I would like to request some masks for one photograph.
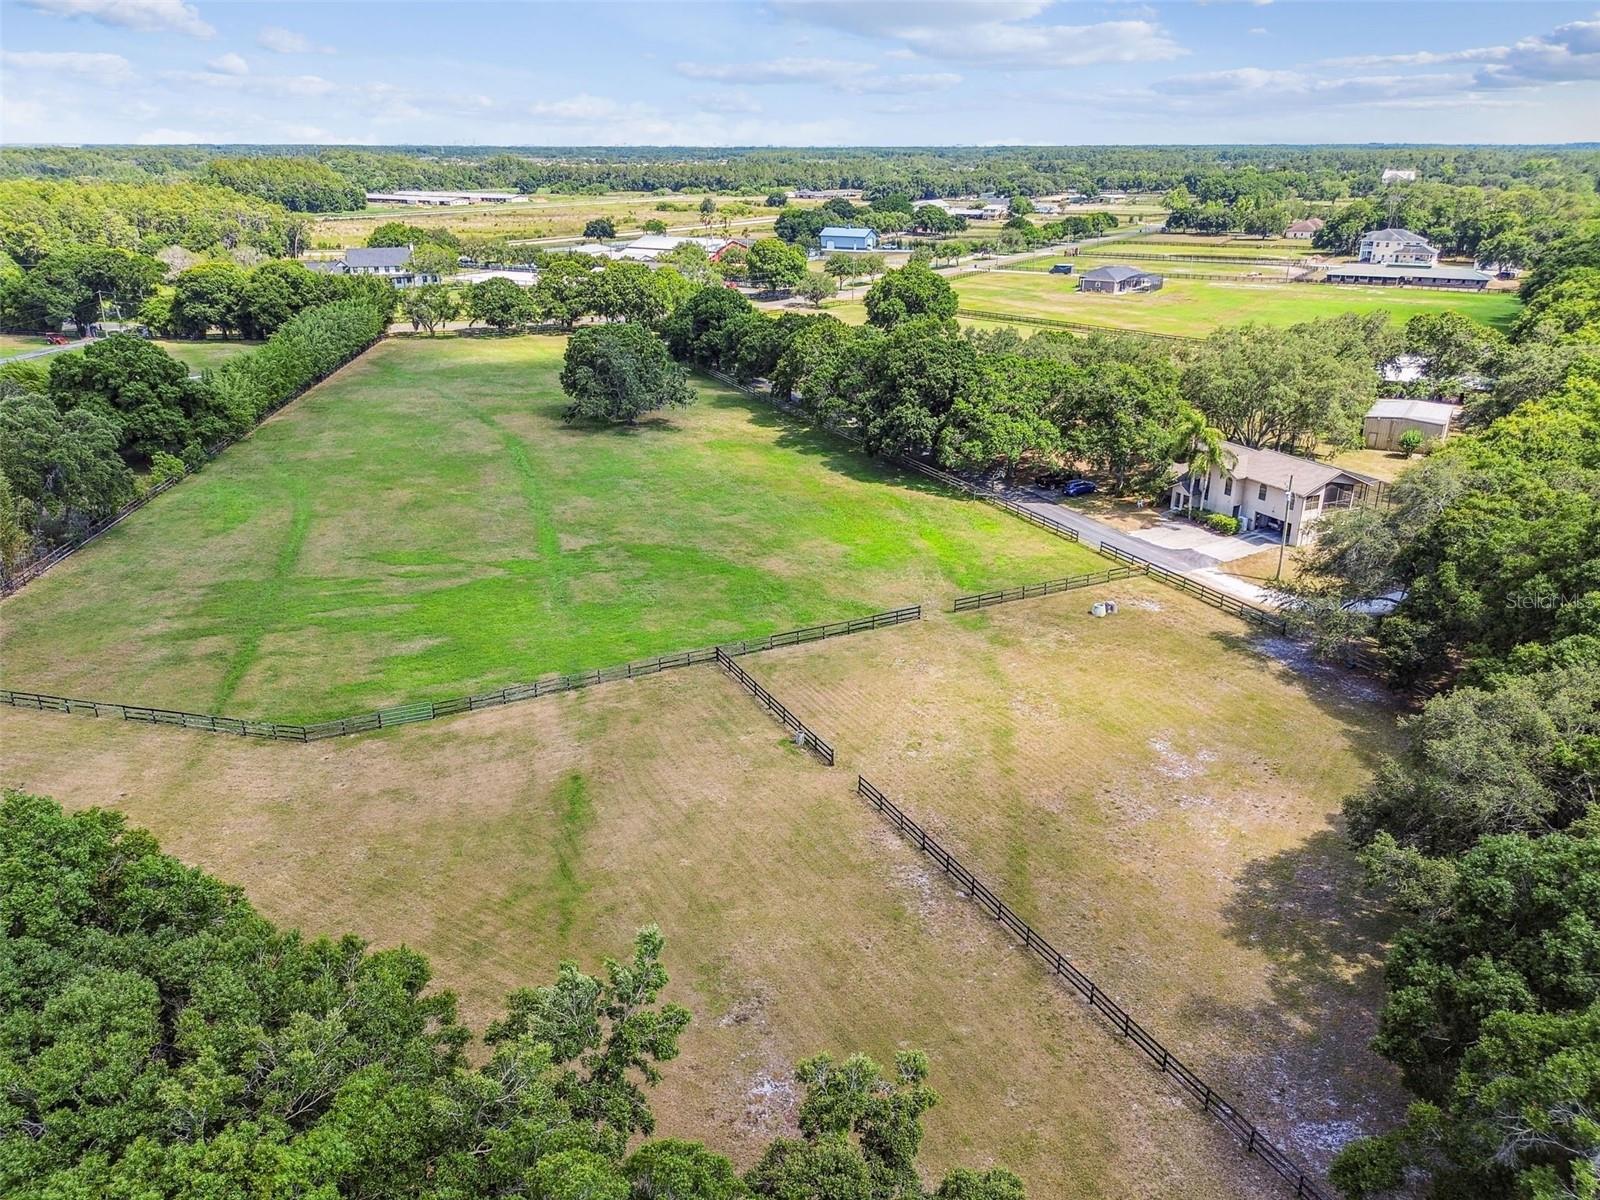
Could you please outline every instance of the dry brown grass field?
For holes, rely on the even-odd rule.
[[[794,1115],[787,1066],[814,1050],[927,1048],[945,1102],[930,1119],[928,1174],[959,1161],[1013,1165],[1037,1197],[1277,1196],[1280,1187],[1191,1106],[851,795],[857,770],[877,782],[1195,1067],[1231,1092],[1298,1158],[1321,1167],[1337,1143],[1393,1114],[1386,1068],[1363,1049],[1377,998],[1381,921],[1356,906],[1351,866],[1332,826],[1339,796],[1362,780],[1389,735],[1391,712],[1364,682],[1263,655],[1235,620],[1142,580],[745,659],[743,664],[840,749],[832,771],[796,749],[752,699],[709,666],[377,735],[312,745],[264,744],[102,720],[0,710],[0,784],[121,809],[180,856],[240,885],[271,918],[319,933],[355,929],[379,943],[418,947],[480,1025],[512,987],[546,980],[562,956],[594,964],[648,920],[664,926],[676,997],[698,1017],[656,1100],[663,1133],[700,1134],[744,1162]],[[1104,622],[1083,615],[1096,594],[1121,598],[1124,612]]]
[[[1321,1165],[1352,1129],[1376,1129],[1400,1104],[1391,1071],[1365,1048],[1381,998],[1382,918],[1363,908],[1358,872],[1337,830],[1338,800],[1363,782],[1393,735],[1384,692],[1365,678],[1313,665],[1285,642],[1259,640],[1237,620],[1142,579],[945,618],[846,646],[775,652],[747,664],[755,676],[837,748],[841,764],[868,777],[958,855],[1099,983],[1280,1135],[1295,1155]],[[1097,620],[1086,611],[1101,596],[1121,601],[1117,616]]]
[[[819,1050],[927,1048],[944,1102],[930,1115],[925,1171],[933,1177],[955,1162],[1008,1164],[1025,1176],[1032,1196],[1268,1200],[1281,1188],[1003,935],[956,894],[851,794],[849,765],[828,771],[784,740],[780,727],[731,681],[708,666],[386,734],[309,746],[265,743],[7,709],[0,717],[0,782],[54,795],[71,807],[108,803],[155,832],[170,851],[240,885],[269,917],[319,933],[355,928],[382,946],[405,942],[431,957],[439,984],[457,990],[472,1022],[491,1018],[508,989],[549,979],[563,956],[594,966],[648,920],[666,931],[673,997],[696,1015],[654,1101],[662,1134],[701,1137],[745,1163],[773,1133],[792,1129],[796,1096],[787,1074],[795,1059]]]

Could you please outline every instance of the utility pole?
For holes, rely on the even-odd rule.
[[[1293,516],[1293,504],[1294,500],[1293,483],[1293,476],[1291,473],[1286,491],[1286,518],[1280,528],[1280,550],[1276,572],[1274,577],[1275,581],[1281,579],[1281,575],[1286,547],[1287,533],[1289,526],[1288,518]]]

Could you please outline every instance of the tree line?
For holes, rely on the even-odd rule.
[[[138,492],[199,467],[217,446],[241,435],[265,415],[372,345],[384,332],[388,312],[355,297],[308,308],[287,319],[264,345],[194,379],[185,365],[148,340],[119,333],[51,359],[48,369],[30,361],[0,367],[0,566],[8,570],[54,544],[69,541],[134,498]]]
[[[1241,194],[1282,186],[1304,200],[1325,201],[1384,193],[1383,170],[1398,166],[1417,170],[1423,179],[1502,190],[1524,185],[1593,194],[1600,171],[1600,153],[1588,147],[1401,146],[1237,146],[1189,147],[1107,146],[887,148],[805,148],[587,147],[583,149],[419,146],[382,148],[285,146],[179,147],[35,147],[0,149],[0,178],[169,181],[202,177],[213,158],[284,158],[319,162],[362,191],[400,188],[583,191],[711,191],[762,196],[776,188],[861,189],[871,195],[903,192],[920,199],[984,193],[1034,196],[1074,190],[1091,195],[1102,189],[1163,193],[1182,185],[1203,202],[1236,200]]]
[[[694,1140],[656,1137],[649,1092],[677,1056],[692,1014],[666,999],[665,939],[654,926],[639,931],[628,955],[591,974],[565,960],[550,983],[511,992],[501,1015],[477,1034],[459,1020],[455,995],[433,986],[429,961],[406,947],[373,952],[357,935],[310,938],[262,918],[239,890],[161,853],[155,839],[104,808],[68,814],[48,799],[7,791],[0,799],[0,870],[8,881],[8,953],[0,959],[0,1014],[8,1085],[0,1094],[0,1192],[20,1200],[76,1195],[379,1196],[442,1200],[512,1195],[549,1200],[799,1200],[1023,1200],[1022,1182],[1008,1170],[955,1168],[929,1193],[917,1170],[925,1114],[938,1103],[925,1053],[901,1050],[888,1070],[864,1055],[816,1055],[796,1065],[798,1136],[776,1136],[742,1177],[728,1159]]]

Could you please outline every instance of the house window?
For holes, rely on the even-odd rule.
[[[1313,511],[1319,509],[1321,505],[1321,493],[1314,493],[1306,496],[1304,506],[1307,511]]]
[[[1231,495],[1233,490],[1233,478],[1230,476],[1225,476],[1223,482],[1224,485],[1223,490],[1224,495]]]
[[[1258,487],[1258,500],[1265,501],[1267,497],[1267,485],[1261,483]]]

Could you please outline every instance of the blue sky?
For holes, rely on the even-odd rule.
[[[0,0],[0,139],[9,142],[304,142],[497,144],[845,145],[1304,142],[1554,142],[1600,140],[1600,17],[1593,4],[1298,1],[1149,4],[1038,0],[754,0],[685,3],[393,2],[254,3],[223,0]]]

